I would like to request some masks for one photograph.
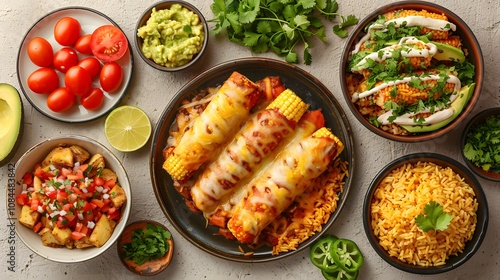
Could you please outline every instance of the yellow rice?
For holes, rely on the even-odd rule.
[[[429,162],[419,162],[415,164],[406,164],[394,170],[384,178],[376,190],[371,205],[371,227],[380,244],[390,255],[410,264],[422,266],[436,266],[444,264],[449,256],[458,254],[463,251],[466,242],[472,238],[475,230],[477,220],[476,213],[478,206],[473,189],[457,174],[450,168],[445,168]],[[419,229],[414,218],[423,213],[424,205],[433,200],[443,206],[443,211],[450,214],[454,217],[445,231],[436,231],[432,230],[425,232]]]
[[[348,176],[347,163],[338,157],[329,167],[330,168],[313,181],[312,185],[301,195],[295,199],[295,202],[287,212],[276,219],[266,228],[269,234],[276,236],[278,240],[277,244],[273,246],[273,255],[294,250],[303,242],[318,232],[320,232],[329,219],[332,213],[336,211],[340,193],[342,193],[345,177]]]

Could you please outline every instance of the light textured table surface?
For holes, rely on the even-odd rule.
[[[370,246],[362,227],[362,202],[367,188],[373,177],[385,164],[402,155],[422,151],[437,152],[454,158],[462,162],[458,142],[463,126],[449,134],[429,142],[414,144],[406,144],[389,141],[374,135],[361,125],[350,112],[340,91],[338,69],[341,52],[345,41],[327,31],[328,42],[323,46],[318,41],[312,51],[313,61],[312,66],[299,65],[323,82],[340,102],[348,117],[354,133],[356,165],[352,187],[346,206],[329,232],[356,241],[366,257],[359,279],[500,279],[500,231],[500,184],[480,179],[489,201],[490,221],[486,238],[477,253],[465,264],[453,271],[433,276],[419,276],[400,271],[390,266],[381,259]],[[307,249],[283,260],[261,264],[246,264],[227,261],[215,257],[196,248],[175,231],[158,205],[151,184],[149,169],[149,155],[150,143],[138,152],[126,153],[116,152],[128,171],[133,191],[133,210],[129,222],[145,218],[160,221],[172,229],[176,244],[174,260],[170,267],[155,278],[186,279],[322,279],[321,272],[310,263]],[[3,0],[0,5],[0,82],[11,84],[20,90],[16,72],[16,60],[19,46],[24,35],[39,18],[56,9],[68,6],[84,6],[98,10],[112,18],[125,32],[131,43],[137,18],[153,1],[111,0],[51,0],[47,1]],[[160,72],[146,65],[134,50],[134,72],[130,86],[121,104],[135,105],[145,109],[154,125],[173,95],[189,80],[201,72],[219,63],[236,58],[256,56],[247,49],[227,41],[225,37],[211,37],[205,60],[197,69],[172,74]],[[135,277],[121,265],[114,246],[97,258],[77,264],[59,264],[44,259],[28,249],[18,238],[15,244],[16,272],[9,271],[7,261],[9,229],[5,226],[7,219],[6,210],[3,205],[0,209],[0,278],[7,279],[124,279]],[[482,48],[485,64],[485,75],[483,91],[473,113],[495,106],[500,106],[500,20],[500,6],[497,0],[466,1],[442,0],[433,2],[439,3],[461,17],[474,32]],[[75,124],[63,123],[47,118],[32,107],[23,96],[25,117],[24,122],[24,136],[19,149],[11,162],[15,162],[32,145],[50,137],[67,134],[85,134],[108,146],[103,130],[105,117],[85,123]],[[361,19],[377,7],[392,1],[366,0],[345,1],[339,0],[341,15],[354,14]],[[212,1],[204,0],[188,0],[199,8],[208,20],[213,16],[209,6]],[[0,169],[1,201],[5,201],[8,171],[6,165]],[[274,54],[263,54],[257,56],[275,58]]]

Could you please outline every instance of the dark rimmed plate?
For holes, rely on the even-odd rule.
[[[162,167],[164,160],[162,151],[166,145],[170,127],[174,120],[181,102],[192,97],[201,90],[222,84],[234,70],[255,81],[271,75],[280,77],[285,86],[292,90],[310,105],[310,109],[322,109],[326,120],[326,125],[345,144],[345,148],[340,157],[348,163],[348,171],[350,176],[346,180],[343,191],[338,202],[338,209],[324,226],[322,232],[327,231],[336,219],[345,204],[350,188],[354,167],[354,156],[352,132],[347,118],[338,102],[330,91],[318,80],[310,74],[294,65],[271,59],[257,58],[247,58],[229,61],[218,65],[204,72],[190,81],[178,92],[165,109],[161,115],[154,131],[150,163],[152,183],[159,204],[169,220],[179,233],[199,249],[221,258],[241,262],[262,262],[281,259],[294,254],[309,246],[315,240],[322,234],[316,234],[300,245],[297,250],[273,256],[271,247],[264,246],[254,250],[242,245],[245,251],[253,251],[254,255],[246,256],[239,250],[240,243],[234,241],[230,241],[217,234],[219,229],[213,226],[206,227],[206,222],[203,215],[191,212],[185,204],[184,199],[175,189],[170,176]]]
[[[20,87],[26,98],[36,110],[48,117],[59,121],[72,123],[89,121],[98,118],[113,109],[120,101],[124,95],[128,87],[132,75],[133,65],[133,57],[130,44],[126,54],[116,62],[122,67],[123,73],[123,77],[122,84],[118,90],[112,93],[105,93],[105,99],[103,104],[99,109],[91,111],[87,110],[80,105],[76,106],[67,111],[59,113],[54,112],[47,107],[46,102],[48,95],[35,93],[28,88],[27,80],[30,74],[40,67],[32,63],[27,52],[27,48],[29,41],[35,37],[44,37],[52,46],[54,53],[62,47],[55,40],[53,32],[54,27],[58,20],[66,16],[75,18],[80,22],[82,30],[82,35],[92,33],[97,27],[110,24],[119,27],[111,18],[100,12],[89,8],[81,7],[68,7],[53,11],[38,20],[29,30],[24,37],[19,48],[17,63],[17,74]],[[57,71],[60,79],[59,85],[64,87],[64,74]],[[93,78],[93,87],[100,87],[99,79]],[[80,60],[88,55],[78,54]]]

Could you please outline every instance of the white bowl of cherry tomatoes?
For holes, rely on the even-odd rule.
[[[51,12],[36,22],[25,35],[19,49],[17,65],[18,77],[21,88],[28,101],[41,113],[56,120],[68,122],[84,122],[100,117],[117,105],[125,93],[131,77],[133,60],[129,42],[126,36],[117,24],[111,19],[98,11],[82,7],[68,7]]]

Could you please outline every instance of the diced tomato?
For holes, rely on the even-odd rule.
[[[91,202],[93,204],[100,208],[101,208],[106,204],[102,201],[97,199],[92,199]]]
[[[39,199],[35,197],[31,199],[30,209],[33,211],[37,211],[38,209],[39,203]]]
[[[99,221],[102,215],[102,212],[101,211],[97,211],[94,215],[94,220],[95,222]]]
[[[110,188],[110,189],[116,185],[116,181],[114,179],[110,179],[106,181],[104,185],[104,187],[106,187]]]
[[[88,164],[82,164],[77,168],[83,172],[85,172],[87,170],[88,166]]]
[[[72,174],[73,171],[71,169],[65,168],[63,168],[62,167],[61,172],[60,174],[65,177],[70,174]]]
[[[47,173],[46,172],[45,170],[40,168],[40,169],[35,170],[34,175],[35,176],[39,177],[40,178],[45,177],[43,176]]]
[[[68,193],[67,193],[63,190],[59,190],[57,191],[56,200],[57,200],[61,203],[65,203],[68,197]]]
[[[83,207],[83,211],[85,212],[89,212],[87,211],[93,210],[93,205],[91,203],[85,202],[84,206]]]
[[[66,212],[70,212],[72,207],[74,206],[70,204],[66,204],[62,206],[62,210],[64,210]]]
[[[27,172],[23,177],[22,181],[24,185],[25,184],[29,185],[33,184],[33,178],[31,174],[32,173]]]
[[[88,192],[93,194],[94,192],[95,194],[96,188],[95,182],[91,183],[87,188],[87,190]]]
[[[105,213],[107,213],[109,211],[110,207],[110,206],[106,204],[106,206],[105,204],[102,208],[101,206],[101,211]]]
[[[17,204],[21,205],[25,205],[29,203],[29,199],[27,193],[23,193],[19,194],[16,198],[16,200]]]
[[[113,213],[108,215],[108,218],[112,220],[118,221],[119,220],[121,215],[120,211],[116,211]]]
[[[103,186],[105,182],[105,180],[101,178],[96,176],[95,178],[94,176],[94,184],[97,186]]]
[[[116,207],[109,207],[109,208],[106,212],[111,215],[112,214],[117,211]]]
[[[42,223],[40,220],[33,228],[34,233],[35,232],[38,232],[41,228],[43,224]]]
[[[74,240],[78,240],[86,236],[86,235],[82,233],[77,231],[73,231],[71,234],[71,238]]]
[[[50,200],[52,200],[56,199],[57,193],[57,191],[55,190],[53,191],[46,191],[45,194]]]
[[[77,222],[75,226],[75,229],[74,230],[78,232],[81,232],[82,226],[83,228],[83,223]]]
[[[83,172],[80,170],[79,170],[74,174],[69,174],[67,175],[67,179],[76,181],[84,178]]]
[[[84,215],[84,220],[88,222],[89,221],[93,221],[94,219],[94,215],[93,211],[89,211],[91,212],[85,212]]]
[[[83,225],[80,231],[82,234],[88,235],[89,233],[89,228],[85,225]]]
[[[59,216],[57,220],[56,224],[58,228],[64,228],[68,226],[68,221],[65,217]]]
[[[75,187],[71,187],[72,192],[76,195],[78,195],[78,196],[82,194],[82,192],[79,188]]]

